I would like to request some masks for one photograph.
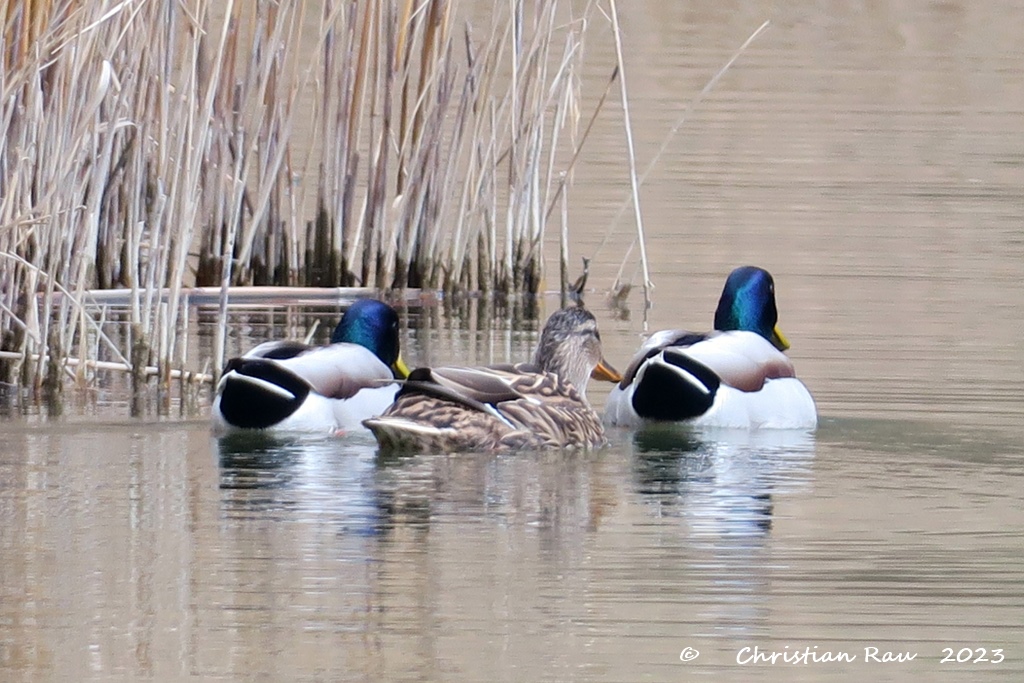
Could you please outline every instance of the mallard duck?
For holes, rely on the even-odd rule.
[[[762,268],[747,266],[735,269],[728,277],[715,314],[714,332],[703,334],[674,330],[657,331],[647,339],[633,359],[620,383],[611,391],[606,404],[605,421],[613,425],[637,426],[645,421],[675,421],[704,426],[748,429],[752,428],[811,429],[818,423],[815,404],[805,385],[795,377],[794,365],[783,352],[790,344],[778,328],[774,283],[770,274]]]
[[[556,311],[545,323],[533,363],[526,363],[473,367],[420,368],[413,371],[389,409],[380,416],[363,421],[383,448],[398,450],[472,451],[554,447],[595,447],[606,443],[601,420],[585,398],[588,378],[617,382],[622,378],[603,358],[595,316],[583,308],[575,307]]]
[[[352,429],[362,429],[361,421],[382,412],[391,404],[399,387],[394,379],[408,377],[408,371],[399,354],[398,317],[393,308],[380,301],[365,299],[355,302],[345,313],[334,331],[329,345],[318,347],[292,341],[269,341],[228,362],[218,385],[211,415],[216,431],[261,430],[332,433]]]

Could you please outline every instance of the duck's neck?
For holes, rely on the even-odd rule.
[[[714,322],[714,329],[720,331],[752,331],[770,339],[777,317],[774,301],[756,301],[734,298],[728,298],[723,296],[716,311]]]
[[[559,376],[563,380],[571,383],[584,398],[586,397],[586,390],[589,378],[592,371],[586,367],[586,361],[583,353],[555,354],[546,357],[539,348],[534,363],[544,370]]]

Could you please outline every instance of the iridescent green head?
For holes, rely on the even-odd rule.
[[[371,351],[395,372],[397,377],[404,378],[410,373],[400,355],[399,346],[399,319],[395,310],[387,304],[373,299],[359,299],[344,314],[330,339],[332,343],[354,343],[363,346]]]
[[[774,283],[771,275],[764,269],[752,266],[744,266],[733,270],[728,277],[715,314],[714,324],[715,330],[728,331],[738,330],[756,332],[768,340],[777,348],[784,351],[790,347],[789,342],[777,327],[778,314],[776,304]]]

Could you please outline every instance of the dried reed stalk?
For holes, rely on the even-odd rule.
[[[639,245],[642,271],[645,309],[650,305],[650,291],[653,287],[650,278],[639,193],[639,184],[636,167],[636,161],[627,91],[622,48],[621,31],[619,27],[616,0],[610,0],[610,6],[618,69],[620,77],[619,81],[623,112],[623,120],[626,139],[627,155],[629,162],[629,175],[636,226],[637,236],[636,240]]]
[[[642,186],[648,176],[654,168],[696,105],[700,103],[755,39],[771,24],[767,19],[755,30],[733,54],[727,62],[713,75],[694,99],[689,102],[682,113],[665,136],[657,151],[639,177],[637,185]],[[622,282],[622,275],[634,248],[639,243],[644,248],[642,237],[638,236],[631,244],[620,264],[611,292],[612,297],[618,299],[624,296],[622,292],[628,293],[630,285]],[[635,204],[635,189],[634,194],[624,200],[620,206],[597,248],[599,250],[604,246],[633,199]],[[641,256],[641,265],[646,268],[645,257]],[[645,303],[649,301],[645,289]]]
[[[414,287],[532,293],[540,287],[547,218],[568,181],[582,141],[576,140],[582,36],[594,3],[575,18],[556,0],[499,4],[479,41],[469,25],[459,23],[451,0],[384,0],[378,3],[318,2],[318,16],[307,18],[305,0],[250,4],[193,0],[170,3],[85,3],[75,0],[5,3],[0,84],[0,193],[0,378],[38,389],[70,367],[102,367],[100,355],[133,369],[140,389],[154,367],[166,391],[176,370],[195,362],[221,366],[228,335],[226,324],[231,289],[242,285]],[[187,304],[196,286],[216,286],[222,323],[210,359],[189,358]],[[95,290],[125,291],[124,314],[110,315]]]

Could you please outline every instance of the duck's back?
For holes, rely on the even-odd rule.
[[[416,370],[399,393],[393,405],[381,416],[364,423],[375,435],[382,447],[404,450],[472,451],[509,450],[556,447],[589,447],[604,444],[603,427],[598,416],[574,387],[554,374],[543,372],[531,364],[489,366],[485,368],[437,368]]]
[[[391,403],[398,388],[391,371],[376,355],[361,345],[343,342],[321,347],[312,347],[291,342],[267,342],[229,363],[222,378],[212,407],[211,418],[217,433],[242,429],[270,429],[280,432],[308,432],[323,433],[361,429],[363,420],[383,412]]]

